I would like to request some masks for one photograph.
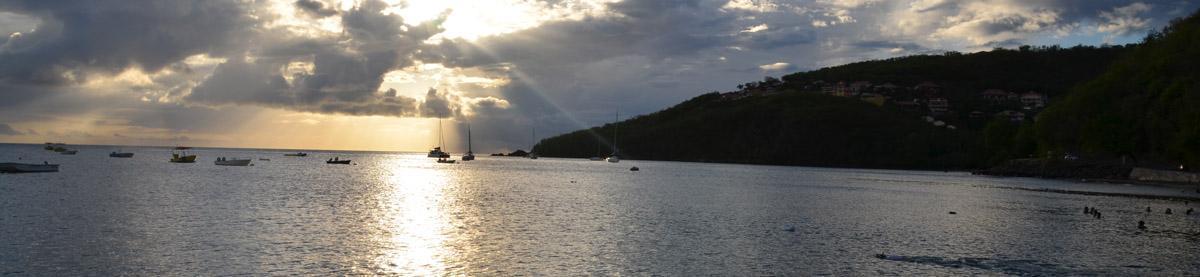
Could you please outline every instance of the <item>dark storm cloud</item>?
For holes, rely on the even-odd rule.
[[[233,58],[218,66],[210,77],[196,87],[186,100],[199,103],[216,104],[247,104],[311,112],[359,115],[416,116],[430,115],[422,110],[432,104],[418,103],[416,99],[378,91],[387,72],[414,64],[412,56],[421,42],[441,32],[440,19],[416,25],[406,25],[400,16],[380,13],[389,6],[381,1],[363,1],[356,8],[343,12],[340,19],[345,30],[342,36],[335,38],[274,38],[275,44],[262,50],[263,56],[270,58],[251,61],[244,58]],[[297,72],[290,76],[283,76],[279,69],[293,62],[311,62],[311,72]],[[426,99],[437,102],[443,99]]]
[[[136,66],[148,71],[155,71],[191,55],[203,53],[219,53],[237,42],[237,38],[249,35],[255,21],[239,1],[169,1],[147,0],[117,1],[54,1],[28,0],[0,2],[0,10],[39,17],[41,21],[35,31],[8,39],[0,48],[0,82],[20,83],[55,84],[83,81],[91,72],[114,73]]]
[[[335,15],[339,12],[337,10],[333,9],[332,5],[319,0],[296,0],[293,5],[301,11],[313,16],[320,17],[326,17]]]

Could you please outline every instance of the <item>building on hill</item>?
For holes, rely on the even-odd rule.
[[[948,100],[944,98],[929,98],[926,105],[931,115],[939,116],[947,113],[950,109],[950,104]]]
[[[1008,100],[1008,97],[1010,93],[1000,89],[988,89],[979,94],[985,100],[992,104],[998,104]]]
[[[872,83],[867,81],[857,81],[849,84],[848,88],[853,95],[859,95],[869,92],[871,87],[872,87]]]
[[[940,96],[942,88],[941,86],[935,83],[928,81],[926,81],[914,86],[913,90],[923,95],[928,98],[931,97],[935,97]]]
[[[1036,92],[1031,91],[1026,93],[1025,93],[1020,96],[1020,101],[1023,107],[1028,110],[1035,109],[1040,109],[1045,107],[1046,100],[1045,96],[1041,94]]]

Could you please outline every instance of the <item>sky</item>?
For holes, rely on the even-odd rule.
[[[707,92],[734,90],[737,84],[856,61],[951,51],[970,52],[1024,45],[1092,45],[1133,43],[1176,18],[1198,10],[1200,1],[1030,0],[805,0],[428,0],[244,0],[183,1],[161,0],[0,0],[0,142],[142,145],[397,151],[424,151],[437,144],[440,123],[450,152],[464,152],[466,127],[471,126],[474,151],[484,153],[529,149],[532,140],[611,122],[617,112],[622,118],[651,113]]]

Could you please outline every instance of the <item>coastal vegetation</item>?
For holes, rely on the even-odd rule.
[[[1026,46],[967,54],[952,52],[853,63],[741,84],[738,91],[706,93],[659,112],[541,140],[532,150],[545,156],[586,157],[605,155],[613,142],[606,139],[619,124],[619,151],[625,158],[661,160],[886,168],[941,169],[985,168],[1020,158],[1114,160],[1150,165],[1182,165],[1191,169],[1200,165],[1200,73],[1194,61],[1200,60],[1200,20],[1195,13],[1147,36],[1141,43],[1128,45],[1059,47],[1055,46]]]

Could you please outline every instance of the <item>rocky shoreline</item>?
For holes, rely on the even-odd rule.
[[[1123,180],[1129,179],[1130,173],[1134,167],[1130,165],[1124,165],[1119,163],[1087,161],[1048,160],[1036,159],[1016,159],[988,169],[972,171],[973,174],[980,175],[1024,177],[1058,178],[1075,179],[1100,179]]]

